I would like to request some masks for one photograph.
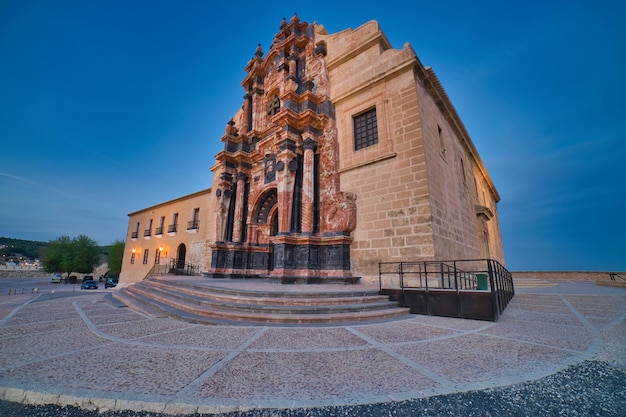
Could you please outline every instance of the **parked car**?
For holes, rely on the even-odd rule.
[[[61,274],[56,273],[52,275],[51,282],[52,283],[60,283],[62,282],[62,278]]]
[[[98,289],[98,285],[96,281],[93,278],[93,276],[87,275],[83,277],[83,280],[81,284],[81,289]]]
[[[117,283],[118,285],[118,280],[114,278],[107,278],[105,282],[105,288],[111,288],[116,287]]]

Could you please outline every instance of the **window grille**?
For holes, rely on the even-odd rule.
[[[355,151],[374,145],[378,143],[377,124],[376,110],[375,108],[353,117],[354,131],[354,145]]]

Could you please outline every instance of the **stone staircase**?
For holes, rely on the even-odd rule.
[[[388,296],[379,295],[377,288],[358,284],[354,285],[321,284],[303,285],[293,284],[289,285],[273,284],[266,281],[255,279],[230,280],[226,279],[210,279],[203,277],[185,277],[164,276],[149,278],[139,283],[118,289],[111,294],[116,301],[152,317],[169,317],[194,323],[231,325],[236,324],[311,325],[390,320],[409,315],[409,309],[399,307],[398,303],[390,301]]]

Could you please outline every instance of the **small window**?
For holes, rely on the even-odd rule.
[[[465,166],[463,158],[460,158],[460,165],[461,169],[462,179],[464,185],[467,185],[466,178]]]
[[[442,128],[438,125],[437,126],[438,132],[438,136],[440,148],[441,155],[445,157],[446,151]]]
[[[280,109],[280,100],[278,96],[274,95],[270,101],[268,102],[267,111],[267,115],[272,116],[276,114],[277,114]]]
[[[377,124],[376,110],[375,108],[353,117],[354,133],[354,147],[355,151],[374,145],[378,143]]]
[[[149,250],[147,249],[144,250],[143,260],[143,264],[148,264],[148,258],[149,254],[148,256]]]
[[[158,265],[160,263],[160,259],[161,251],[157,249],[155,253],[155,262],[154,260],[155,265]]]
[[[135,262],[135,253],[133,253],[135,252],[131,253],[130,264],[134,264]]]

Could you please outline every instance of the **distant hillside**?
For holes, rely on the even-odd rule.
[[[16,257],[23,256],[30,258],[30,259],[41,258],[41,251],[47,246],[49,242],[33,241],[0,236],[0,260],[4,260],[6,261],[11,260]],[[107,254],[111,245],[104,246],[99,246],[102,253]]]
[[[4,237],[0,237],[0,258],[4,257],[5,259],[17,256],[24,256],[30,258],[40,258],[40,251],[47,246],[48,242],[33,241],[27,240]]]

